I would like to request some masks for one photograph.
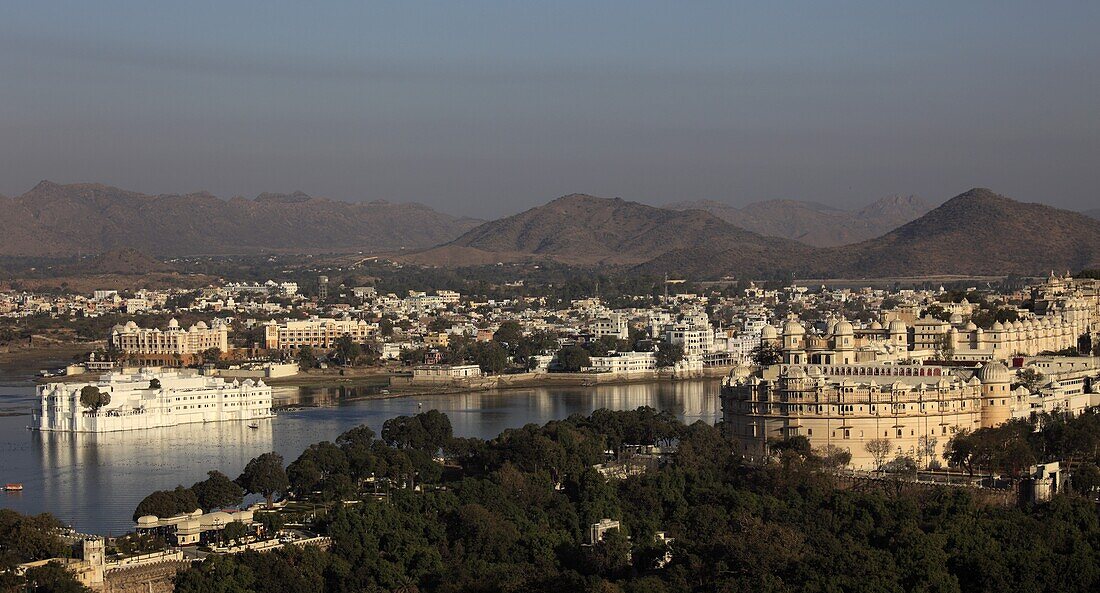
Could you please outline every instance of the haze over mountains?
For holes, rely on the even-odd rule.
[[[798,277],[872,277],[950,274],[1038,274],[1052,270],[1076,270],[1100,264],[1100,221],[1084,214],[1037,204],[1016,202],[985,189],[975,188],[912,220],[855,243],[834,245],[845,238],[862,237],[897,220],[907,220],[928,206],[913,197],[890,197],[853,212],[807,202],[771,201],[735,208],[712,202],[676,203],[674,208],[661,208],[620,199],[571,194],[515,215],[488,222],[450,216],[418,204],[354,203],[315,198],[301,192],[224,200],[208,193],[151,196],[97,184],[60,185],[45,181],[17,198],[0,197],[0,255],[47,256],[98,253],[130,248],[161,257],[182,255],[248,253],[261,251],[376,250],[393,252],[400,261],[425,265],[466,266],[521,261],[548,261],[696,278],[731,276],[770,277],[793,272]],[[137,256],[131,253],[113,265],[123,267]]]
[[[796,257],[806,250],[805,246],[780,238],[762,236],[732,225],[710,213],[699,210],[678,211],[655,207],[616,198],[611,199],[573,193],[515,215],[482,224],[451,242],[410,257],[410,261],[434,264],[466,264],[545,259],[580,265],[637,265],[671,251],[707,247],[735,247],[747,253],[773,253],[778,257]]]
[[[0,197],[0,255],[60,256],[81,253],[97,253],[127,247],[162,256],[256,252],[266,250],[367,249],[423,248],[450,240],[482,221],[450,216],[416,203],[397,204],[382,201],[354,203],[312,197],[299,191],[291,194],[262,194],[253,200],[237,197],[225,200],[208,193],[147,195],[98,184],[57,184],[45,180],[26,193],[14,198]]]
[[[516,215],[482,224],[452,242],[403,258],[414,263],[441,265],[472,265],[509,261],[550,260],[573,264],[625,265],[643,273],[708,278],[730,275],[760,277],[791,273],[801,277],[874,277],[949,274],[1038,274],[1051,269],[1077,270],[1100,263],[1100,222],[1078,213],[1042,205],[1017,202],[978,187],[955,197],[924,215],[881,236],[850,245],[816,248],[787,238],[765,236],[740,228],[703,210],[669,210],[621,200],[579,195],[567,196]]]
[[[925,214],[932,208],[917,196],[891,196],[874,202],[858,210],[846,210],[814,202],[787,200],[773,200],[754,202],[741,208],[711,200],[686,201],[667,204],[667,208],[679,210],[695,209],[708,211],[732,224],[760,234],[791,239],[819,247],[839,246],[854,243],[882,235]]]

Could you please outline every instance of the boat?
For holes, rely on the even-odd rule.
[[[24,489],[23,485],[20,483],[9,483],[4,485],[3,490],[11,492],[18,492]]]
[[[258,429],[259,427],[259,425],[255,423],[252,423],[247,426],[251,429]]]

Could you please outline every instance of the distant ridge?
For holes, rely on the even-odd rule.
[[[919,218],[877,238],[847,246],[817,249],[804,259],[769,261],[777,269],[792,272],[802,277],[881,277],[950,274],[987,275],[1023,274],[1030,275],[1047,273],[1051,270],[1078,270],[1100,264],[1100,222],[1083,214],[1039,204],[1017,202],[984,188],[975,188],[953,198]],[[710,278],[728,274],[738,275],[746,272],[743,255],[737,251],[717,247],[700,249],[688,254],[668,254],[639,266],[638,271],[653,273],[673,272],[689,276]]]
[[[58,184],[44,180],[22,196],[0,199],[0,255],[60,256],[81,253],[100,253],[120,248],[134,248],[153,255],[167,256],[256,252],[266,250],[380,249],[423,248],[453,239],[482,221],[445,215],[420,204],[393,204],[386,202],[355,203],[316,198],[302,192],[287,194],[264,193],[252,200],[237,196],[226,201],[209,193],[146,195],[100,184]]]
[[[796,240],[816,247],[828,247],[855,243],[882,235],[901,225],[917,218],[930,210],[929,205],[916,196],[891,196],[876,201],[856,211],[841,209],[813,202],[789,200],[771,200],[752,203],[740,208],[712,200],[688,201],[669,204],[668,208],[679,210],[696,209],[708,211],[733,224],[759,234]]]
[[[1096,209],[1092,209],[1084,211],[1083,214],[1090,217],[1095,219],[1100,220],[1100,208]]]
[[[807,247],[788,240],[762,236],[737,227],[707,212],[696,210],[679,211],[659,208],[616,198],[603,198],[582,194],[571,194],[518,214],[482,224],[450,242],[432,249],[408,256],[407,261],[438,265],[468,265],[512,261],[547,259],[577,265],[636,265],[671,252],[714,246],[739,249],[746,253],[770,254],[769,257],[796,257],[809,251]]]
[[[1040,274],[1052,270],[1078,270],[1100,263],[1100,222],[1082,214],[1041,204],[1017,202],[985,188],[974,188],[949,200],[925,215],[879,238],[842,248],[843,270],[864,275],[893,275],[905,270],[918,274],[956,273],[961,274]]]

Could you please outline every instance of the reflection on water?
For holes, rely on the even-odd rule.
[[[276,387],[274,395],[277,405],[323,406],[284,412],[252,429],[243,423],[196,424],[134,432],[80,435],[30,432],[24,429],[30,417],[0,417],[0,482],[22,482],[26,488],[22,494],[0,494],[0,505],[30,513],[51,512],[83,531],[118,534],[130,528],[130,517],[138,501],[152,490],[191,484],[205,477],[206,470],[217,469],[235,478],[250,458],[273,449],[291,461],[310,443],[332,439],[347,429],[365,423],[378,432],[387,418],[435,408],[449,415],[456,435],[491,438],[505,429],[562,418],[576,413],[587,414],[598,408],[631,409],[645,405],[672,412],[687,422],[702,420],[712,424],[720,415],[717,380],[690,382],[588,387],[561,387],[357,401],[346,400],[378,392],[376,388]],[[26,386],[14,393],[8,387],[0,391],[0,404],[30,405]]]

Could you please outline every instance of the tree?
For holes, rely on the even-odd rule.
[[[1095,463],[1087,462],[1079,465],[1073,472],[1071,482],[1074,490],[1078,493],[1089,497],[1090,499],[1095,498],[1097,489],[1100,489],[1100,467]]]
[[[150,380],[149,389],[151,389],[156,390],[161,388],[161,383],[159,379],[155,378],[154,378]]]
[[[777,343],[770,341],[762,341],[757,346],[752,349],[750,356],[754,364],[761,367],[765,367],[778,364],[782,361],[782,351]]]
[[[105,392],[101,392],[98,387],[91,385],[87,385],[81,389],[79,401],[83,407],[90,409],[94,412],[98,412],[99,409],[109,404],[111,400],[110,394]]]
[[[357,343],[348,335],[344,335],[337,339],[334,345],[334,349],[333,353],[336,360],[340,361],[340,365],[347,366],[357,358],[361,354],[362,350],[361,346]]]
[[[266,498],[268,508],[272,508],[273,494],[286,491],[289,486],[289,482],[285,470],[282,456],[274,452],[270,452],[261,455],[249,461],[244,470],[236,481],[246,492],[261,494]]]
[[[223,541],[236,541],[250,535],[250,530],[242,523],[238,521],[231,521],[224,526],[221,532],[221,537]]]
[[[208,471],[208,479],[196,483],[190,488],[195,494],[201,508],[209,510],[220,508],[235,507],[243,501],[244,492],[240,485],[234,482],[226,475],[217,471]]]
[[[684,349],[682,345],[678,344],[673,344],[669,342],[661,342],[658,347],[656,354],[656,366],[659,368],[665,368],[672,367],[684,359]]]
[[[215,364],[221,360],[222,356],[222,351],[216,347],[212,347],[201,351],[201,357],[203,364]]]
[[[311,346],[306,345],[300,347],[297,352],[297,361],[300,369],[304,370],[314,368],[318,365],[318,360]]]
[[[496,374],[502,372],[507,368],[508,354],[507,350],[499,343],[495,341],[478,343],[474,346],[473,361],[485,374]]]
[[[558,363],[561,369],[566,372],[578,372],[587,367],[591,366],[591,359],[588,351],[581,347],[576,345],[572,345],[561,348],[557,354]]]
[[[522,326],[516,321],[503,321],[494,334],[493,341],[506,346],[513,351],[519,345],[523,338]]]
[[[1036,393],[1043,384],[1045,380],[1044,374],[1032,367],[1027,367],[1017,372],[1017,384],[1026,387],[1030,393]]]
[[[841,468],[846,466],[851,462],[852,456],[851,451],[846,448],[839,447],[835,445],[827,445],[816,452],[815,453],[826,467],[835,468]]]
[[[191,512],[202,507],[195,492],[180,485],[171,490],[154,491],[141,500],[132,515],[135,522],[140,516],[151,515],[161,518],[172,517]]]
[[[82,593],[91,591],[77,580],[74,573],[58,562],[54,561],[41,566],[28,569],[24,576],[25,586],[19,590],[29,593]]]
[[[937,360],[948,362],[952,361],[955,353],[955,348],[952,340],[950,334],[945,333],[938,338],[935,354],[936,361]]]
[[[10,568],[21,563],[42,560],[59,556],[63,553],[66,547],[56,532],[61,526],[60,522],[48,513],[34,516],[24,515],[9,509],[0,509],[0,574],[6,568]]]
[[[881,468],[892,449],[892,444],[890,440],[886,438],[878,438],[868,441],[865,445],[865,449],[873,458],[876,469]]]
[[[393,335],[394,331],[394,323],[391,319],[383,317],[379,322],[379,332],[381,336],[385,337],[389,337]]]

